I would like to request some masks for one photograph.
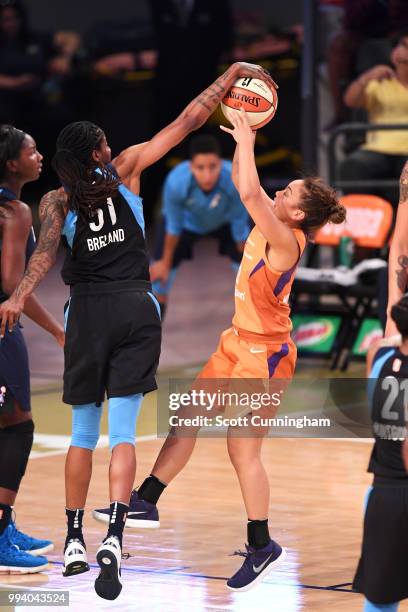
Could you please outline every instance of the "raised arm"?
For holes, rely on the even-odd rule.
[[[261,186],[255,162],[254,149],[255,133],[250,129],[245,111],[238,111],[229,119],[234,126],[233,130],[221,126],[223,130],[233,135],[237,143],[238,153],[238,181],[240,197],[249,214],[267,241],[273,254],[274,260],[279,259],[279,264],[286,268],[294,264],[298,257],[299,253],[298,243],[293,233],[287,225],[280,221],[273,211],[273,203]]]
[[[385,335],[388,337],[397,333],[396,327],[390,316],[390,312],[392,307],[402,296],[406,292],[408,284],[408,179],[408,161],[404,167],[400,177],[400,194],[395,227],[394,234],[391,245],[388,264],[389,269],[388,284],[388,297],[387,322]]]
[[[60,241],[61,231],[65,218],[64,208],[65,200],[65,195],[62,189],[50,192],[43,197],[40,203],[39,212],[41,228],[38,244],[29,262],[23,277],[7,301],[0,305],[0,316],[1,322],[0,337],[4,337],[6,326],[11,330],[17,322],[20,315],[24,308],[27,299],[55,263],[58,246]]]
[[[377,80],[379,81],[395,77],[395,73],[391,67],[386,65],[379,65],[368,70],[362,74],[349,85],[344,95],[344,103],[351,108],[366,108],[366,88],[369,82],[373,80]]]
[[[259,78],[276,87],[268,72],[259,66],[237,61],[211,85],[192,101],[174,121],[159,132],[148,142],[133,146],[126,149],[117,157],[112,162],[122,180],[129,183],[138,181],[142,171],[163,157],[168,151],[179,143],[191,132],[200,128],[214,111],[237,78],[245,77]]]

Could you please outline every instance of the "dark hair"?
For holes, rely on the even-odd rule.
[[[56,145],[57,149],[52,161],[52,165],[68,195],[68,205],[71,210],[81,213],[86,217],[92,216],[95,210],[106,202],[108,198],[116,194],[119,182],[109,166],[101,168],[96,172],[98,165],[92,156],[93,151],[101,144],[104,133],[100,127],[88,121],[79,121],[67,125],[59,134]]]
[[[399,31],[392,36],[391,41],[391,45],[392,49],[399,45],[403,38],[408,38],[408,30],[404,29]]]
[[[339,224],[345,220],[346,216],[346,210],[344,206],[339,203],[336,191],[325,183],[320,177],[305,177],[303,184],[303,194],[301,198],[300,209],[305,212],[305,216],[300,225],[301,229],[307,234],[313,235],[313,233],[328,222]]]
[[[20,44],[24,45],[28,44],[30,37],[27,14],[26,9],[22,2],[18,0],[0,0],[0,20],[4,9],[12,8],[16,12],[21,24],[20,29],[18,33],[18,40]],[[0,30],[0,40],[3,38]]]
[[[404,339],[408,336],[408,293],[406,293],[397,303],[392,306],[391,311],[391,318],[395,323],[398,331]]]
[[[191,139],[190,144],[189,151],[190,155],[190,159],[199,154],[206,154],[211,153],[221,157],[221,151],[220,146],[218,140],[214,137],[210,135],[199,135]]]
[[[5,125],[0,125],[0,181],[4,180],[7,170],[7,161],[18,159],[22,145],[27,134],[11,125],[3,124]]]

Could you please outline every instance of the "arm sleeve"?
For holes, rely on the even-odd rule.
[[[239,242],[244,241],[247,239],[250,230],[249,225],[249,216],[241,200],[238,192],[233,185],[231,193],[231,201],[230,216],[231,230],[234,241]]]
[[[163,214],[166,220],[166,232],[173,235],[181,235],[183,228],[183,222],[184,212],[183,199],[175,186],[171,176],[168,176],[165,182],[163,190]]]

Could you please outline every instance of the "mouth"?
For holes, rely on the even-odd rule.
[[[41,173],[42,171],[42,164],[38,166],[38,173]]]

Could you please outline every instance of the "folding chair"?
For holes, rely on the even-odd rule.
[[[367,258],[350,269],[340,266],[327,269],[303,267],[298,268],[292,291],[292,307],[295,312],[301,312],[299,300],[301,294],[320,298],[324,296],[335,296],[340,303],[328,306],[319,301],[317,305],[313,302],[313,308],[324,314],[342,314],[343,322],[331,352],[331,370],[335,369],[340,365],[341,371],[347,369],[352,349],[362,322],[370,312],[378,290],[378,270],[386,265],[384,259]],[[367,254],[376,255],[387,247],[387,240],[390,234],[393,220],[393,210],[390,203],[377,196],[361,194],[351,194],[342,197],[340,200],[347,210],[346,221],[341,225],[327,224],[317,232],[314,239],[316,245],[332,247],[336,252],[342,237],[350,237],[356,246],[367,250]]]

